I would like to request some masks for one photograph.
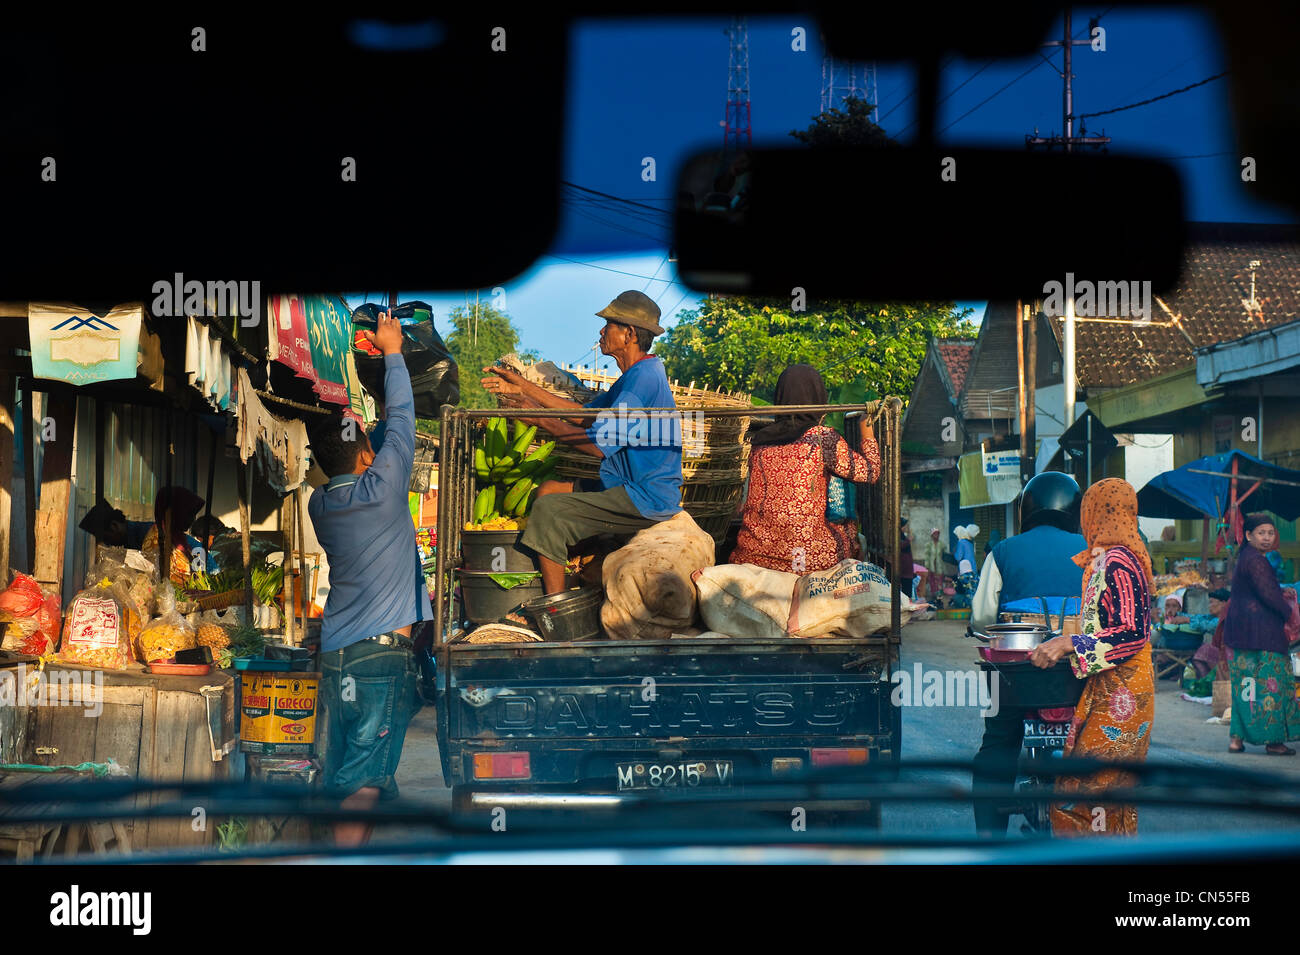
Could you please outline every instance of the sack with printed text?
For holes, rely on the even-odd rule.
[[[132,655],[126,618],[118,589],[110,582],[105,580],[81,591],[73,599],[68,608],[59,655],[63,661],[101,669],[125,669],[132,663]]]

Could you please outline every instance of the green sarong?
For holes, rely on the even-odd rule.
[[[1300,703],[1296,698],[1295,682],[1289,655],[1263,650],[1245,650],[1228,648],[1232,698],[1230,734],[1250,744],[1257,745],[1277,744],[1300,739]]]

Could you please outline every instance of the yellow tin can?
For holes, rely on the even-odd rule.
[[[314,747],[320,674],[316,672],[263,672],[245,671],[242,675],[240,737],[243,751],[292,754],[309,752]]]

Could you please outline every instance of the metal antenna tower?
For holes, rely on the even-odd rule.
[[[870,109],[869,118],[876,123],[878,115],[878,102],[876,84],[876,68],[874,63],[852,63],[826,55],[823,59],[822,70],[821,112],[842,107],[844,99],[848,97],[862,99],[868,103]]]
[[[724,125],[724,151],[729,153],[752,146],[750,103],[748,33],[746,16],[733,16],[730,27],[725,31],[729,38],[728,89]]]

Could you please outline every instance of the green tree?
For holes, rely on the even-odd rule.
[[[881,146],[898,146],[897,142],[886,135],[884,131],[870,119],[870,106],[863,99],[846,97],[843,109],[833,108],[818,115],[807,129],[790,131],[790,135],[806,145],[817,146],[852,145]]]
[[[973,337],[975,330],[963,322],[970,309],[958,310],[952,302],[919,303],[809,302],[807,311],[792,311],[788,300],[714,297],[703,301],[698,309],[686,312],[653,350],[664,360],[670,380],[693,380],[729,390],[745,390],[765,400],[772,400],[778,375],[791,364],[807,363],[819,369],[834,400],[869,400],[883,396],[909,396],[932,337]]]
[[[497,408],[497,401],[481,386],[482,368],[489,366],[506,353],[519,351],[519,334],[508,314],[486,305],[480,305],[467,307],[457,306],[450,312],[449,319],[452,330],[443,340],[458,364],[460,380],[460,406],[468,408]],[[536,357],[534,352],[525,352],[520,355],[527,360]]]

